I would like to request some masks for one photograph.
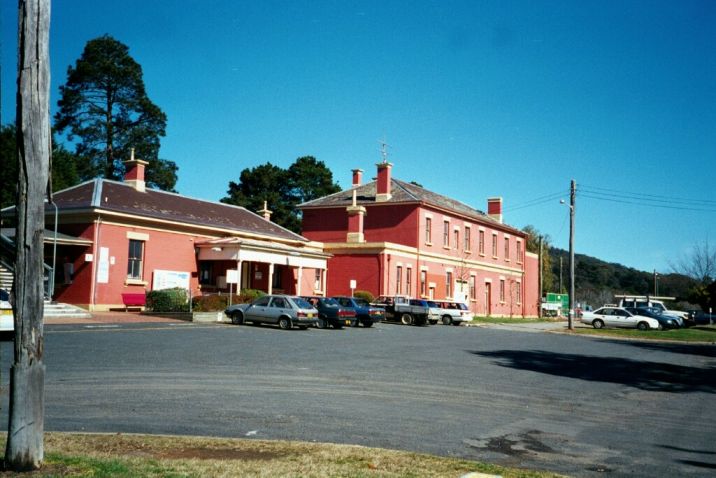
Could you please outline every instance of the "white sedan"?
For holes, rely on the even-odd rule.
[[[9,294],[4,289],[0,289],[0,339],[4,339],[5,336],[12,337],[14,330],[14,319],[12,307],[9,301]]]
[[[596,330],[605,327],[628,328],[636,328],[640,330],[661,329],[659,322],[652,318],[633,314],[625,309],[620,307],[603,307],[593,312],[584,312],[580,322],[593,326]]]

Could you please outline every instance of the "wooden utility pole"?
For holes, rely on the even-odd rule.
[[[576,184],[575,180],[571,180],[570,193],[570,224],[569,247],[569,259],[570,281],[569,304],[569,311],[568,326],[569,330],[573,330],[573,322],[575,310],[575,274],[574,251],[574,225],[575,213],[576,191]]]
[[[44,344],[43,325],[43,265],[44,199],[49,177],[50,138],[49,87],[50,83],[49,44],[50,0],[20,0],[18,22],[18,86],[16,112],[17,147],[19,167],[18,191],[16,206],[17,221],[13,308],[15,323],[14,359],[10,375],[9,421],[5,459],[6,468],[15,471],[27,471],[40,468],[44,455],[44,385],[45,367],[43,361]]]

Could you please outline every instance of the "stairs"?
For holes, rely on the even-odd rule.
[[[44,318],[90,318],[93,316],[84,309],[68,304],[52,302],[48,300],[44,300]],[[13,285],[13,273],[9,266],[0,260],[0,288],[10,292]]]
[[[91,318],[92,316],[89,312],[84,309],[69,304],[59,303],[54,303],[46,300],[44,303],[44,319],[61,318]]]

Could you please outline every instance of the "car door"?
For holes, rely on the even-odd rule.
[[[603,308],[595,314],[595,318],[601,319],[607,327],[619,327],[618,323],[617,318],[614,313],[616,311],[612,308]]]
[[[269,308],[267,310],[267,320],[271,323],[278,323],[280,317],[286,315],[291,316],[291,307],[287,300],[283,297],[274,297],[271,301]]]
[[[270,296],[265,296],[256,300],[245,310],[244,317],[244,321],[258,322],[262,322],[266,321],[267,312],[266,312],[269,305],[270,300]]]
[[[634,316],[627,311],[622,309],[615,309],[614,314],[616,326],[622,328],[635,328],[637,324]]]

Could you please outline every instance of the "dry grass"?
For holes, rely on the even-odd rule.
[[[554,477],[558,474],[504,468],[493,465],[421,454],[356,446],[297,442],[262,441],[258,440],[116,434],[89,434],[45,433],[45,460],[41,470],[21,476],[42,477],[296,477],[459,477],[470,472],[480,472],[507,477]],[[9,472],[2,472],[0,476],[15,476]],[[0,438],[4,449],[5,436]]]

